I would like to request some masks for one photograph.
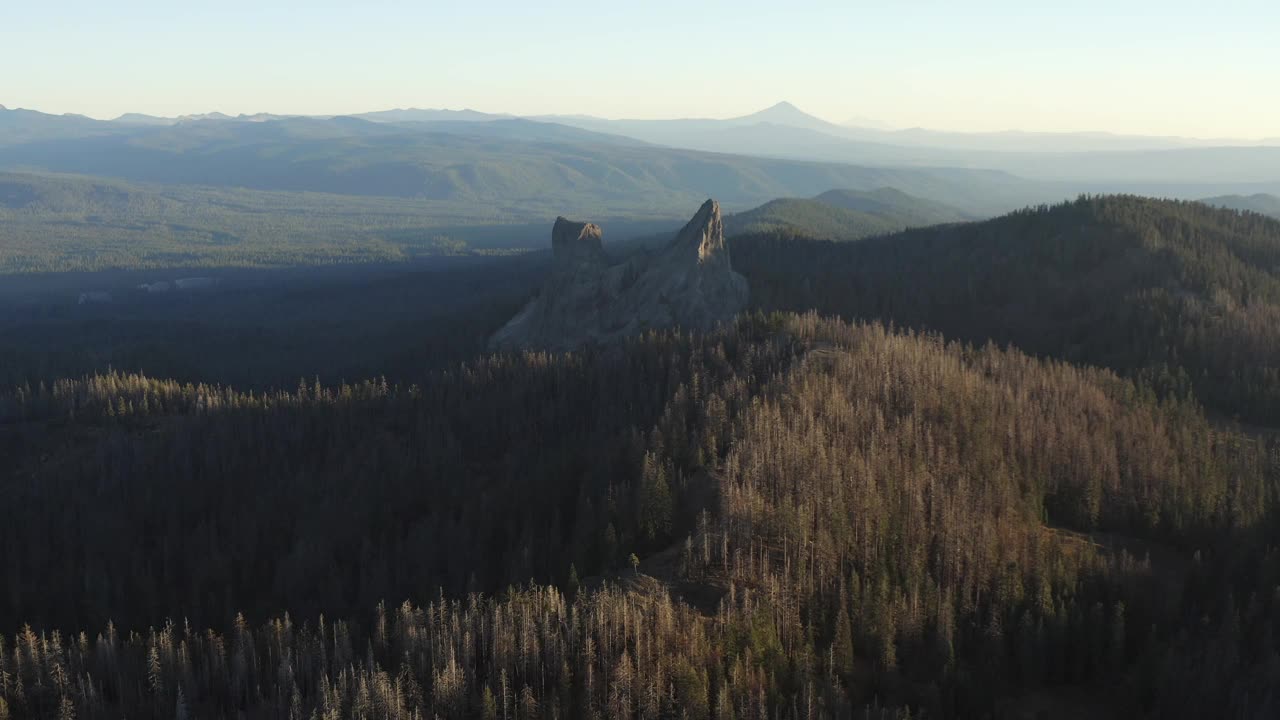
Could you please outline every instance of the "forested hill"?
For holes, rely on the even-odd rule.
[[[814,197],[818,202],[848,210],[892,218],[905,225],[914,227],[940,224],[973,218],[973,216],[956,208],[937,201],[909,194],[891,186],[867,191],[844,189],[831,190]]]
[[[1195,404],[1165,400],[1108,372],[1034,360],[1014,350],[968,348],[927,336],[820,319],[811,315],[750,316],[712,335],[650,334],[603,353],[492,355],[408,387],[382,382],[261,394],[109,374],[0,394],[0,578],[0,651],[0,711],[12,717],[745,717],[974,717],[1015,714],[1045,702],[1071,716],[1273,717],[1280,685],[1280,557],[1274,549],[1280,458],[1264,441],[1213,429]]]
[[[871,191],[832,190],[810,199],[784,198],[773,200],[756,208],[728,216],[725,220],[727,235],[762,233],[774,231],[793,232],[815,238],[835,240],[856,240],[879,234],[885,234],[903,229],[973,219],[970,215],[945,205],[909,195],[893,188],[880,188]]]
[[[1211,208],[1203,204],[1106,195],[1026,210],[985,222],[911,231],[852,244],[838,244],[773,233],[734,238],[734,263],[751,282],[753,301],[765,308],[804,309],[939,330],[951,338],[1013,344],[1029,352],[1114,368],[1124,373],[1145,377],[1168,393],[1193,393],[1217,412],[1269,425],[1280,425],[1280,222],[1256,214]]]

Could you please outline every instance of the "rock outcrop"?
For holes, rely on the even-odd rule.
[[[718,203],[709,199],[665,249],[610,266],[602,246],[602,231],[597,225],[558,218],[553,229],[552,242],[555,260],[553,271],[539,294],[491,338],[490,345],[496,349],[533,348],[568,350],[595,342],[606,342],[652,329],[677,326],[693,330],[706,330],[732,318],[746,306],[748,294],[746,279],[732,270]]]
[[[561,216],[555,222],[552,232],[552,243],[553,253],[558,265],[587,266],[604,266],[606,261],[602,245],[603,232],[599,226],[593,223],[584,223],[571,221]]]

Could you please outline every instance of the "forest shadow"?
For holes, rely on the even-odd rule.
[[[299,377],[334,382],[380,376],[411,378],[421,372],[483,351],[487,336],[515,312],[541,281],[547,253],[528,257],[456,257],[392,264],[262,269],[228,268],[67,273],[0,279],[0,334],[6,341],[0,348],[0,384],[33,383],[113,369],[187,381],[232,384],[246,389],[296,386]],[[177,291],[175,280],[190,277],[212,279],[212,286],[195,290]],[[78,304],[80,293],[108,292],[111,302]],[[167,282],[166,292],[148,292],[139,285]]]

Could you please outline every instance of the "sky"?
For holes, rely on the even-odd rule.
[[[746,114],[784,100],[834,123],[856,118],[887,126],[972,131],[1090,131],[1217,138],[1280,137],[1280,3],[1275,0],[1071,0],[940,1],[894,0],[681,1],[429,0],[175,2],[171,0],[4,0],[0,10],[0,105],[108,118],[130,111],[168,116],[217,110],[225,113],[340,114],[399,107],[462,108],[527,115],[586,114],[612,118],[729,117]]]

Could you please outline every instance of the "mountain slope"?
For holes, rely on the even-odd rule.
[[[985,222],[918,230],[843,246],[774,235],[735,238],[735,263],[751,282],[753,301],[767,308],[802,308],[941,330],[950,337],[1015,344],[1029,351],[1073,361],[1092,363],[1147,377],[1170,393],[1192,392],[1210,407],[1260,423],[1280,425],[1280,222],[1191,203],[1124,197],[1096,197],[1047,208],[1032,209]]]

